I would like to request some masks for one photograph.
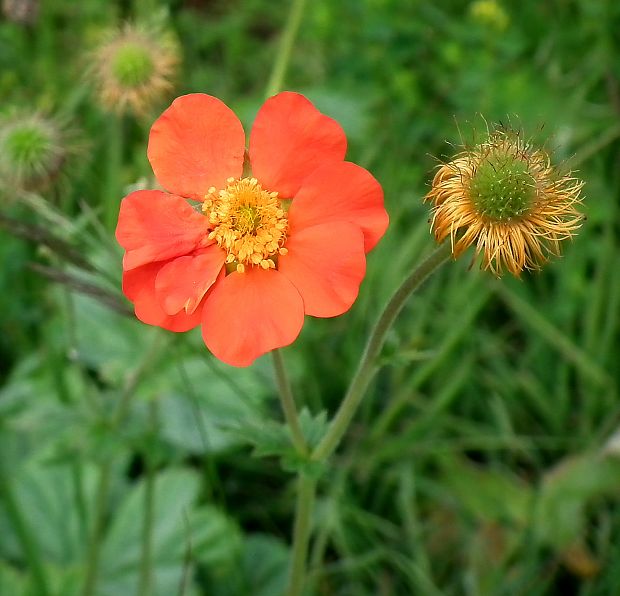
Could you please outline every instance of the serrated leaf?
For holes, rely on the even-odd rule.
[[[241,369],[222,368],[217,363],[207,367],[206,356],[170,361],[148,377],[138,393],[146,398],[157,394],[161,421],[160,428],[161,436],[174,445],[195,454],[216,453],[240,443],[240,437],[230,432],[230,428],[251,421],[263,422],[265,417],[265,401],[272,391],[258,371],[251,368]]]
[[[98,372],[101,378],[113,385],[118,386],[128,372],[136,367],[141,355],[146,352],[158,330],[116,313],[105,307],[93,299],[79,294],[73,294],[75,314],[75,328],[78,357],[81,361]]]
[[[190,510],[197,496],[200,483],[198,476],[189,470],[169,470],[158,475],[155,483],[153,541],[153,553],[159,553],[169,547],[170,536],[175,534],[179,528],[183,528],[184,515]],[[137,566],[140,559],[144,504],[144,482],[140,481],[131,490],[117,509],[106,537],[102,551],[102,561],[107,575],[113,576],[124,568]]]
[[[273,420],[262,421],[258,420],[248,419],[248,420],[229,427],[229,431],[235,435],[240,443],[244,443],[253,446],[253,450],[252,455],[256,457],[266,457],[281,456],[292,451],[292,444],[288,433],[286,427],[282,424]]]
[[[318,444],[325,434],[328,426],[327,416],[327,412],[323,410],[314,416],[311,413],[308,409],[303,407],[299,415],[299,421],[301,429],[307,444],[312,448]]]
[[[214,507],[194,507],[201,483],[198,474],[189,470],[168,470],[157,475],[154,490],[154,507],[152,521],[152,557],[155,594],[165,596],[176,592],[181,581],[187,552],[193,561],[197,560],[221,570],[232,567],[237,558],[241,543],[239,531],[235,523],[222,512]],[[145,482],[140,480],[131,490],[119,507],[104,542],[102,553],[102,595],[129,594],[137,591],[142,550],[142,537],[144,518]]]
[[[287,457],[297,454],[292,445],[291,434],[287,424],[270,420],[263,421],[254,419],[250,419],[229,429],[242,441],[254,446],[253,456],[262,457],[268,457],[272,456]],[[306,442],[310,448],[316,446],[323,436],[327,428],[327,415],[324,410],[314,417],[307,408],[303,408],[299,415],[299,423]]]

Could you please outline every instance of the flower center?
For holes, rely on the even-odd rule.
[[[269,192],[263,189],[256,179],[247,177],[239,179],[229,178],[225,189],[218,191],[214,188],[210,188],[201,208],[214,228],[208,236],[227,252],[226,263],[235,267],[238,272],[243,272],[246,266],[259,266],[264,269],[275,268],[278,255],[284,255],[288,251],[283,246],[285,242],[288,223],[285,211],[282,207],[277,192]]]
[[[34,114],[30,115],[18,116],[15,120],[7,122],[0,130],[0,180],[5,183],[9,180],[21,187],[33,190],[51,180],[59,170],[63,160],[64,151],[60,143],[61,132],[52,121]]]
[[[533,205],[537,195],[536,181],[529,169],[528,162],[519,155],[497,148],[482,158],[469,182],[469,195],[477,211],[482,215],[497,221],[509,221],[527,214]]]
[[[120,85],[127,88],[131,88],[146,84],[152,75],[155,67],[153,60],[148,49],[137,43],[128,43],[118,48],[114,57],[113,56],[112,70]]]
[[[16,167],[29,168],[34,170],[38,168],[40,163],[42,166],[53,151],[53,144],[50,133],[51,132],[36,123],[29,123],[22,126],[18,126],[9,132],[4,141],[4,147],[13,163]]]

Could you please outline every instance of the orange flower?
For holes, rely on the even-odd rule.
[[[134,304],[136,316],[143,322],[179,332],[201,325],[204,342],[216,357],[234,366],[248,366],[261,354],[293,343],[301,329],[305,314],[329,318],[346,312],[355,301],[366,267],[365,254],[376,245],[388,225],[381,186],[367,170],[344,160],[347,139],[338,123],[318,111],[304,96],[286,91],[267,100],[258,113],[252,129],[247,153],[242,125],[233,112],[217,98],[200,93],[178,97],[152,126],[147,153],[156,177],[169,192],[147,190],[135,191],[122,200],[116,237],[125,250],[123,292]]]

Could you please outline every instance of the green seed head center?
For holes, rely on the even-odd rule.
[[[234,228],[243,234],[253,234],[259,226],[261,221],[260,215],[256,207],[251,205],[243,205],[239,207],[235,220]]]
[[[154,63],[148,49],[139,44],[133,43],[129,43],[118,48],[113,60],[112,71],[114,75],[122,86],[130,88],[139,86],[147,83],[152,75],[154,70]]]
[[[510,153],[493,151],[481,160],[469,182],[469,195],[476,209],[480,214],[493,220],[502,221],[508,221],[526,215],[533,205],[537,195],[536,186],[536,180],[530,172],[527,161],[519,156]]]
[[[8,134],[5,140],[5,150],[13,163],[14,167],[31,168],[36,167],[47,159],[51,151],[51,140],[46,131],[36,126],[26,125],[28,126],[17,127]]]

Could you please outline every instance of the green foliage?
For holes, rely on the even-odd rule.
[[[172,594],[179,584],[189,554],[193,560],[212,568],[220,579],[235,573],[241,545],[239,532],[234,522],[213,506],[194,507],[200,488],[200,477],[192,471],[168,469],[157,476],[155,483],[152,536],[152,553],[155,594]],[[109,579],[102,582],[101,594],[136,593],[141,553],[145,490],[144,481],[131,490],[118,506],[103,545],[102,554],[102,577]]]
[[[319,462],[313,461],[307,456],[299,454],[293,445],[290,430],[286,424],[270,420],[265,421],[259,418],[247,417],[230,429],[241,443],[247,443],[253,446],[252,454],[256,457],[280,457],[282,468],[290,472],[303,471],[307,474],[319,476],[324,472],[324,465]],[[303,436],[310,451],[317,446],[327,429],[327,414],[324,410],[314,417],[306,407],[299,412],[299,422]]]
[[[368,271],[355,306],[341,318],[308,319],[298,341],[283,352],[301,412],[301,429],[309,445],[316,446],[342,398],[378,311],[406,274],[431,248],[427,207],[421,203],[436,164],[478,139],[488,124],[502,120],[543,145],[565,169],[578,169],[585,183],[587,222],[563,255],[538,274],[498,281],[468,266],[467,256],[447,266],[411,300],[392,329],[374,382],[333,464],[316,469],[296,453],[281,416],[268,358],[245,370],[226,367],[209,356],[197,331],[177,335],[149,328],[134,319],[120,291],[121,253],[112,236],[120,198],[131,189],[156,185],[146,156],[149,126],[175,95],[202,91],[220,97],[240,115],[247,131],[261,104],[288,2],[193,0],[41,2],[38,18],[29,27],[4,17],[0,22],[0,122],[19,112],[49,116],[80,139],[41,195],[18,193],[7,170],[0,183],[0,595],[14,596],[82,596],[93,557],[98,561],[95,596],[132,595],[150,581],[151,595],[280,596],[286,583],[293,504],[293,471],[313,472],[320,480],[311,546],[309,595],[342,595],[611,596],[620,586],[619,461],[608,440],[620,427],[618,389],[620,350],[619,202],[620,198],[620,5],[612,0],[497,1],[355,0],[308,2],[286,77],[286,88],[301,91],[344,126],[349,142],[347,158],[368,168],[383,185],[392,226],[368,259]],[[103,30],[137,15],[151,16],[181,40],[183,63],[172,94],[142,118],[118,118],[101,112],[85,72]],[[25,138],[14,145],[22,161],[32,163],[37,139]],[[123,75],[136,76],[135,63]]]

